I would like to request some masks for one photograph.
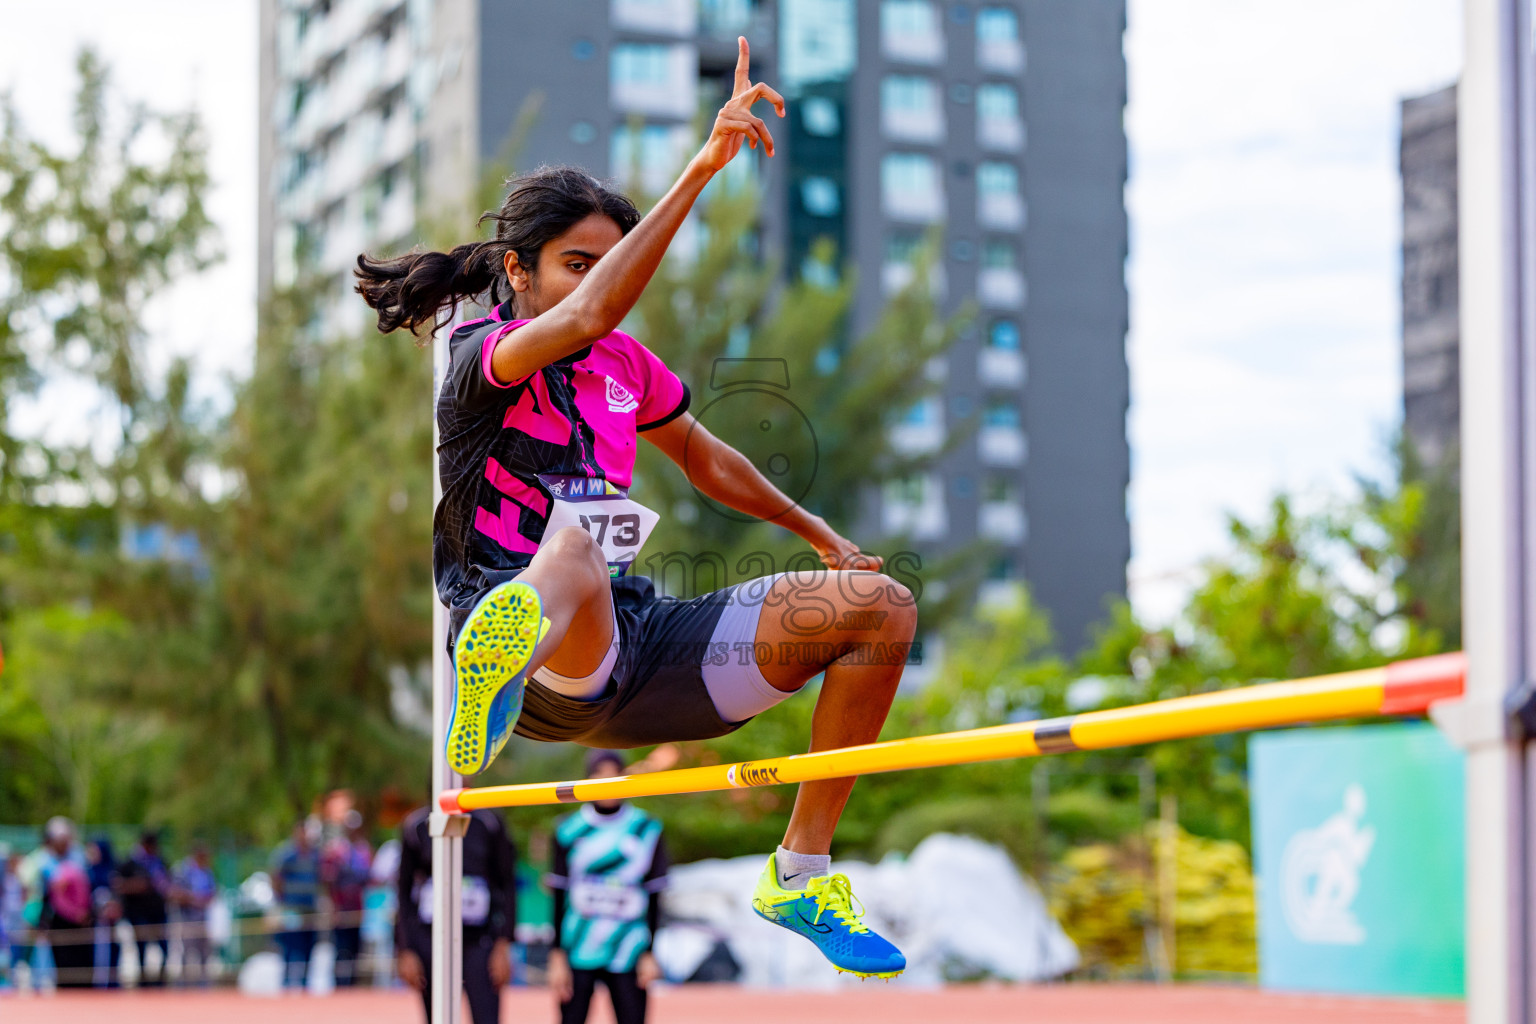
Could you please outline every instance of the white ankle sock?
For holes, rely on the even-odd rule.
[[[811,878],[828,875],[830,871],[830,855],[801,854],[787,849],[781,845],[776,849],[775,858],[779,885],[786,890],[803,890]]]

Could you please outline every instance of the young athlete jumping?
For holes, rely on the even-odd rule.
[[[749,46],[741,38],[732,96],[719,112],[704,146],[648,215],[577,167],[543,168],[511,182],[492,240],[389,259],[358,258],[358,290],[377,313],[379,330],[435,328],[460,300],[478,301],[491,315],[452,328],[447,376],[437,403],[442,498],[434,523],[434,572],[439,595],[449,609],[456,690],[446,754],[456,772],[483,772],[513,731],[532,739],[621,748],[724,735],[824,675],[812,725],[811,751],[873,742],[889,710],[917,620],[912,594],[822,519],[791,502],[742,455],[689,416],[689,389],[652,351],[617,328],[639,298],[703,187],[747,144],[773,156],[774,138],[751,106],[764,99],[783,117],[784,99],[766,84],[749,82]],[[626,572],[659,516],[628,498],[638,436],[643,436],[677,464],[697,490],[722,504],[788,528],[816,551],[826,570],[767,576],[689,600],[657,599],[651,581]],[[905,968],[904,955],[863,923],[845,876],[829,874],[831,839],[855,779],[802,783],[782,845],[771,855],[752,897],[757,914],[811,939],[840,971],[889,978]]]

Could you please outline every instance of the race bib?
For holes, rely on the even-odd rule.
[[[543,535],[546,541],[564,527],[577,527],[588,533],[601,546],[612,577],[623,576],[633,563],[641,548],[659,520],[659,514],[630,499],[626,491],[598,478],[541,474],[539,478],[555,499]]]
[[[482,926],[489,920],[491,899],[488,885],[484,878],[476,876],[463,876],[461,880],[461,910],[462,924],[466,926]],[[433,881],[429,878],[419,887],[417,901],[419,918],[425,924],[431,924],[433,919]]]
[[[573,908],[580,917],[624,922],[637,920],[644,916],[647,902],[645,894],[637,886],[596,878],[577,879],[570,891],[570,900]]]

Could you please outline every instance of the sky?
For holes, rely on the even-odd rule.
[[[1399,208],[1396,154],[1397,100],[1453,82],[1461,57],[1459,2],[1449,0],[1129,0],[1129,77],[1131,334],[1131,595],[1138,612],[1155,623],[1174,616],[1202,561],[1226,550],[1226,514],[1254,517],[1283,488],[1316,502],[1347,491],[1353,474],[1384,472],[1387,441],[1400,419],[1398,280]],[[222,380],[247,368],[254,340],[257,76],[255,0],[0,0],[0,20],[14,44],[0,52],[0,90],[9,90],[25,123],[51,141],[66,141],[76,50],[93,44],[110,64],[122,94],[165,108],[198,107],[207,125],[214,190],[209,203],[228,257],[219,267],[172,287],[148,312],[156,355],[195,353],[205,395],[218,396]],[[58,430],[67,392],[55,388],[20,416]]]
[[[1398,100],[1454,82],[1461,63],[1460,4],[1447,0],[1130,0],[1128,33],[1130,172],[1127,200],[1131,224],[1130,438],[1133,605],[1145,619],[1165,622],[1177,613],[1202,561],[1226,549],[1226,515],[1255,518],[1280,489],[1317,504],[1348,493],[1355,473],[1385,475],[1389,440],[1401,421],[1399,278],[1400,198],[1397,165]]]

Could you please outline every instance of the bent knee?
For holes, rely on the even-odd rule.
[[[601,547],[591,535],[579,527],[571,526],[559,529],[541,545],[541,549],[574,570],[589,569],[595,572],[601,571],[601,575],[606,579],[607,573],[606,561]]]
[[[868,572],[860,574],[860,579],[856,586],[850,587],[841,594],[844,614],[841,621],[860,628],[877,630],[887,635],[911,637],[915,632],[917,617],[915,597],[905,585],[881,573]]]

